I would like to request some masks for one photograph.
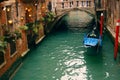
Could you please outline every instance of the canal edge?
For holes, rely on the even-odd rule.
[[[110,27],[108,24],[106,28],[107,28],[107,31],[114,45],[115,34],[114,30],[111,28]],[[118,46],[119,46],[118,50],[120,51],[120,36],[118,42],[119,43]]]
[[[20,63],[20,64],[13,73],[9,78],[9,80],[13,80],[12,79],[21,67],[22,67],[23,63]]]

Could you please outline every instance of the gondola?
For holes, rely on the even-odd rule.
[[[87,47],[87,52],[89,52],[93,54],[94,54],[98,53],[100,49],[102,46],[102,39],[100,35],[99,36],[99,32],[96,28],[95,26],[93,29],[94,30],[92,30],[84,36],[83,43],[85,47],[86,49]]]

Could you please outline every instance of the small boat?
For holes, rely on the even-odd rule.
[[[86,48],[87,48],[88,52],[92,52],[92,53],[96,51],[98,53],[100,49],[102,46],[102,39],[98,32],[99,32],[95,27],[93,30],[84,36],[84,38],[83,43]]]

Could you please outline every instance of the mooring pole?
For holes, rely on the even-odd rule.
[[[118,43],[119,33],[120,21],[119,19],[116,24],[116,35],[115,40],[114,53],[114,60],[116,60],[118,51]]]
[[[103,26],[103,19],[104,21],[103,13],[101,13],[100,22],[100,35],[102,38]]]

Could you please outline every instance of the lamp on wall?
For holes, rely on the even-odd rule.
[[[31,12],[31,8],[30,9],[29,7],[28,12]]]
[[[35,3],[35,6],[37,6],[37,3]]]
[[[10,10],[9,6],[7,9],[7,12],[11,11]]]
[[[29,13],[29,17],[32,17],[31,13],[30,15]]]
[[[26,10],[28,10],[27,6],[25,9]]]
[[[20,19],[22,22],[24,19],[24,17],[22,15]]]
[[[13,22],[12,20],[8,20],[8,22],[10,25],[14,23]]]
[[[2,7],[2,10],[5,11],[6,9],[6,7]]]
[[[42,6],[42,10],[43,9],[46,7]]]

